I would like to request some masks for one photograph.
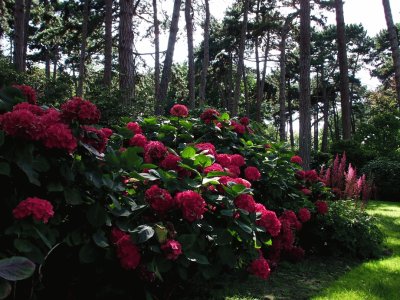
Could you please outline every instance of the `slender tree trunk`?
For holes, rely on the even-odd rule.
[[[259,47],[259,36],[255,36],[254,44],[255,44],[256,67],[256,92],[255,90],[256,96],[255,94],[256,103],[255,103],[257,106],[257,102],[260,94],[261,76],[260,71],[260,66]],[[257,0],[256,19],[256,24],[259,24],[260,6],[260,0]]]
[[[236,116],[238,112],[239,103],[241,91],[241,80],[244,67],[244,55],[246,36],[247,30],[248,16],[249,4],[249,0],[244,0],[243,11],[243,21],[241,29],[241,33],[240,37],[238,55],[238,62],[235,83],[235,89],[233,103],[231,112],[233,116]]]
[[[280,54],[280,70],[279,93],[279,113],[280,125],[279,129],[280,137],[280,141],[285,142],[286,140],[286,127],[285,129],[286,123],[286,38],[287,34],[285,26],[282,31],[280,45],[279,44]]]
[[[248,86],[246,75],[245,68],[243,68],[243,77],[244,89],[245,103],[246,115],[249,116],[250,116],[250,107],[251,105],[249,97]]]
[[[158,99],[158,93],[160,82],[160,50],[159,33],[160,35],[159,24],[158,15],[157,0],[153,0],[153,13],[154,33],[155,54],[155,68],[154,81],[155,85],[154,87],[155,95],[155,99]]]
[[[270,31],[268,31],[267,34],[267,40],[265,46],[264,57],[263,70],[261,76],[261,80],[257,98],[256,107],[256,121],[261,123],[262,119],[262,103],[264,95],[265,82],[266,76],[266,72],[268,59],[270,48]]]
[[[203,60],[201,76],[200,86],[199,97],[199,103],[200,107],[204,106],[206,103],[206,94],[207,74],[209,63],[209,49],[210,27],[210,15],[209,0],[205,0],[205,14],[206,12],[204,27],[204,49]]]
[[[311,154],[311,133],[310,110],[310,51],[311,36],[310,29],[310,0],[300,0],[300,63],[299,100],[300,108],[299,121],[300,125],[299,140],[299,153],[303,160],[303,165],[304,169],[308,170],[310,166]]]
[[[14,13],[14,29],[15,33],[14,42],[14,62],[16,71],[20,72],[24,72],[24,29],[25,25],[24,16],[24,9],[25,5],[24,0],[15,0]]]
[[[318,117],[319,111],[318,101],[315,105],[314,110],[314,132],[313,136],[314,142],[314,151],[316,152],[318,151],[319,141],[319,125],[318,127],[319,119]]]
[[[24,43],[23,62],[23,69],[26,70],[27,58],[27,53],[29,34],[29,25],[31,10],[32,4],[32,0],[25,0],[25,4],[24,21]]]
[[[48,42],[44,47],[45,65],[45,73],[47,83],[49,80],[50,82],[50,71],[51,67],[50,46]],[[49,6],[49,0],[44,0],[43,2],[45,11],[50,11]],[[47,13],[44,20],[46,28],[48,28],[49,24],[49,16]]]
[[[81,42],[80,54],[79,69],[79,79],[77,92],[77,96],[82,97],[83,95],[83,88],[85,76],[85,59],[86,55],[87,35],[88,29],[89,7],[89,0],[84,0],[83,16]]]
[[[292,104],[290,94],[290,79],[288,79],[287,85],[289,93],[288,94],[288,104],[289,120],[289,124],[290,142],[291,148],[294,149],[294,138],[293,121],[293,117]]]
[[[393,63],[395,72],[396,92],[398,105],[400,108],[400,57],[399,42],[397,36],[397,32],[396,28],[394,24],[389,0],[382,0],[384,8],[385,15],[388,31],[389,39],[391,47]]]
[[[111,0],[105,0],[105,37],[104,60],[104,69],[103,82],[106,87],[110,87],[111,86],[112,76],[112,16],[112,9],[113,1]]]
[[[348,64],[346,45],[346,41],[345,26],[343,8],[343,0],[335,0],[336,17],[337,27],[337,37],[338,55],[340,74],[340,83],[341,105],[342,120],[343,134],[343,139],[347,140],[351,139],[351,112],[349,92]]]
[[[163,70],[156,105],[155,111],[157,115],[162,115],[164,112],[164,107],[167,95],[168,89],[171,73],[173,58],[174,51],[176,42],[176,38],[178,30],[179,14],[180,12],[181,0],[174,0],[174,5],[172,19],[170,29],[168,44],[167,51],[165,57]]]
[[[50,79],[50,64],[51,64],[49,52],[48,48],[46,45],[45,56],[45,72],[46,80],[49,81]]]
[[[329,100],[327,96],[325,80],[324,73],[324,68],[322,65],[321,72],[321,80],[322,96],[324,105],[323,108],[323,119],[324,121],[322,138],[321,151],[323,152],[327,152],[328,148],[328,136],[329,116]]]
[[[233,60],[232,53],[229,53],[229,62],[227,78],[228,76],[228,85],[227,83],[228,88],[227,91],[228,95],[225,108],[232,112],[233,102],[232,96],[233,88]]]
[[[53,80],[54,82],[57,78],[57,72],[58,56],[58,48],[59,47],[55,46],[53,52]]]
[[[339,122],[339,118],[337,106],[336,100],[335,98],[333,103],[334,121],[334,125],[335,132],[334,130],[335,136],[335,140],[338,141],[340,140],[340,135]]]
[[[122,96],[122,105],[126,107],[130,106],[132,102],[133,98],[134,73],[133,68],[133,37],[134,39],[133,30],[133,20],[134,9],[133,0],[119,0],[120,8],[119,35],[119,85]]]
[[[194,110],[195,104],[195,69],[194,60],[193,31],[193,27],[192,4],[192,0],[185,0],[185,10],[186,30],[187,34],[188,56],[188,78],[189,100],[189,108]]]

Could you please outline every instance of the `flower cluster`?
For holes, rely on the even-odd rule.
[[[160,188],[156,185],[152,185],[145,193],[145,198],[148,203],[149,203],[151,208],[158,213],[163,214],[175,206],[175,201],[167,190]]]
[[[13,211],[13,215],[15,219],[23,219],[27,217],[32,215],[33,218],[37,221],[41,221],[46,224],[50,218],[54,215],[53,205],[48,201],[40,198],[32,197],[33,198],[28,198],[20,202],[17,206]]]
[[[270,268],[268,263],[266,259],[261,256],[262,257],[256,258],[258,259],[253,260],[248,268],[249,273],[250,273],[260,278],[265,280],[269,277],[270,273]]]
[[[189,115],[188,108],[184,105],[179,104],[175,104],[170,110],[170,114],[174,116],[181,117],[187,117]]]
[[[319,200],[315,202],[315,205],[318,213],[323,215],[324,214],[328,213],[328,205],[326,201],[323,201]]]
[[[100,119],[100,112],[96,106],[92,103],[79,97],[73,97],[65,103],[61,105],[62,118],[68,122],[74,121],[78,121],[80,124],[84,124],[89,125],[98,123]]]
[[[182,247],[180,243],[178,241],[174,240],[167,240],[162,246],[161,244],[161,249],[165,254],[167,259],[172,260],[176,260],[182,253]]]
[[[111,241],[115,244],[117,257],[119,258],[121,266],[125,269],[129,270],[133,270],[137,268],[141,260],[141,256],[139,248],[133,243],[129,234],[127,234],[116,228],[113,228],[111,235]]]
[[[27,102],[35,105],[37,100],[36,92],[31,86],[25,85],[13,85],[13,87],[19,89],[26,98]]]
[[[220,115],[220,114],[217,110],[213,109],[207,109],[200,115],[200,119],[206,123],[206,124],[210,124],[213,120],[216,120]]]
[[[201,195],[194,191],[189,190],[180,192],[175,195],[175,199],[176,203],[180,206],[182,210],[183,216],[187,221],[192,222],[203,218],[203,215],[206,211],[206,204],[205,200],[201,196]]]

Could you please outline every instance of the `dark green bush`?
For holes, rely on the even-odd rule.
[[[377,199],[383,200],[396,201],[400,201],[400,161],[392,160],[385,158],[379,158],[381,159],[374,160],[368,163],[363,169],[363,173],[367,174],[368,178],[372,179],[376,188]]]
[[[376,158],[376,154],[375,153],[362,147],[361,142],[353,140],[345,141],[342,140],[334,142],[331,146],[330,151],[335,157],[337,153],[338,154],[346,153],[347,161],[349,162],[358,169],[362,168],[366,164],[370,161]]]
[[[382,250],[383,234],[375,224],[374,218],[361,209],[355,206],[354,202],[350,200],[347,201],[342,200],[330,203],[328,214],[324,215],[319,215],[304,225],[300,235],[300,240],[302,245],[306,250],[320,254],[324,254],[347,255],[362,258],[376,257],[380,255]]]

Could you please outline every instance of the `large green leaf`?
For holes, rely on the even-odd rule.
[[[82,197],[81,196],[79,190],[72,188],[67,187],[67,188],[64,189],[64,196],[67,203],[67,204],[74,205],[78,205],[83,203]]]
[[[98,253],[96,248],[93,244],[89,242],[89,243],[83,245],[79,252],[79,258],[82,263],[90,263],[94,262],[97,258],[98,257]]]
[[[181,154],[182,158],[189,159],[193,159],[195,157],[196,153],[196,149],[193,147],[189,146],[185,148],[181,151]]]
[[[153,228],[147,225],[141,225],[132,230],[131,232],[131,236],[134,242],[137,244],[143,243],[152,238],[155,232]]]
[[[195,262],[199,264],[208,265],[209,263],[209,262],[206,256],[203,255],[193,251],[187,251],[189,252],[185,252],[185,255],[188,260]]]
[[[10,283],[4,279],[0,278],[0,299],[5,299],[10,295],[12,288]]]
[[[180,236],[179,235],[178,240],[182,246],[182,248],[184,252],[190,249],[194,244],[196,242],[197,236],[196,234],[184,234]]]
[[[10,176],[10,165],[6,162],[0,162],[0,175]]]
[[[34,273],[35,268],[35,264],[27,258],[15,256],[10,258],[2,259],[0,261],[0,277],[10,281],[14,281],[21,280],[28,278]]]
[[[102,205],[98,203],[94,203],[96,204],[91,205],[87,211],[86,215],[89,222],[92,226],[97,228],[100,227],[106,223],[106,221],[107,213]]]

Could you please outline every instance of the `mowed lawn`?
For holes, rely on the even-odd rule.
[[[381,229],[387,237],[385,241],[386,245],[394,253],[379,259],[366,262],[340,257],[311,257],[298,264],[282,263],[266,282],[254,278],[244,281],[233,277],[224,278],[225,286],[223,290],[214,290],[208,299],[243,300],[269,299],[274,300],[293,299],[300,300],[304,299],[323,300],[333,300],[337,299],[344,300],[400,300],[400,203],[371,201],[368,205],[367,211],[377,217]]]

